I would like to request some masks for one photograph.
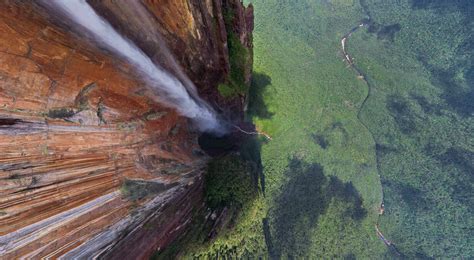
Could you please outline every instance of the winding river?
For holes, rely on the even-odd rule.
[[[348,43],[349,38],[356,32],[360,29],[364,27],[368,27],[370,24],[370,19],[360,22],[359,25],[353,28],[341,38],[341,46],[344,59],[352,69],[356,72],[358,79],[363,80],[368,87],[368,92],[361,105],[358,111],[357,117],[359,121],[370,133],[375,145],[376,141],[374,135],[370,128],[365,124],[361,117],[361,113],[373,91],[373,86],[366,75],[363,70],[358,67],[354,62],[353,58],[350,54],[347,49]],[[384,243],[390,250],[399,256],[403,256],[395,246],[392,242],[385,237],[380,230],[379,221],[384,212],[384,195],[382,183],[381,184],[382,193],[381,196],[381,202],[379,212],[379,217],[375,226],[376,234]],[[376,157],[376,162],[377,172],[380,180],[381,180],[379,162],[377,154]]]

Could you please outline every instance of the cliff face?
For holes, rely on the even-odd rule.
[[[165,43],[186,74],[197,87],[199,94],[216,108],[230,117],[242,114],[243,106],[245,97],[223,98],[218,93],[217,84],[223,82],[229,77],[230,65],[227,41],[227,35],[231,31],[238,35],[241,42],[247,49],[252,50],[253,13],[253,7],[244,8],[239,0],[190,0],[182,1],[160,0],[143,0],[143,9],[136,6],[133,1],[123,0],[89,0],[88,2],[104,17],[109,21],[124,35],[133,40],[155,61],[179,77],[181,77],[179,72],[167,58],[159,46]],[[225,24],[224,17],[226,13],[232,13],[234,17],[231,28]],[[245,72],[247,79],[246,83],[250,84],[251,69],[252,65],[250,61]]]
[[[0,259],[54,257],[63,256],[67,258],[101,256],[105,257],[146,258],[156,249],[165,247],[189,224],[192,211],[202,205],[202,174],[207,159],[197,145],[197,133],[188,120],[180,116],[173,110],[154,102],[144,84],[129,65],[76,34],[74,28],[34,1],[0,1]],[[244,97],[225,99],[218,95],[217,85],[228,77],[230,66],[226,37],[229,29],[237,33],[243,45],[251,48],[252,8],[245,9],[238,0],[185,0],[181,1],[161,0],[143,0],[138,9],[131,1],[89,0],[90,4],[118,30],[136,43],[151,57],[181,79],[187,75],[196,84],[200,96],[210,101],[215,107],[238,116],[244,108]],[[226,28],[223,18],[224,8],[236,14],[232,28]],[[161,43],[170,47],[171,53],[160,51]],[[174,64],[166,55],[175,55],[179,64]],[[136,15],[137,10],[145,11],[147,15]],[[251,72],[246,71],[249,83]]]

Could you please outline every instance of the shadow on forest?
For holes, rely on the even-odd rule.
[[[432,81],[433,85],[438,86],[443,90],[443,94],[441,96],[445,101],[449,107],[459,115],[463,117],[467,117],[471,116],[474,112],[474,102],[471,101],[474,100],[474,85],[471,80],[474,80],[474,66],[469,69],[465,74],[465,79],[468,84],[467,88],[458,83],[454,80],[455,76],[454,72],[438,69],[431,66],[422,58],[419,58],[431,72],[432,76],[433,76]]]
[[[401,30],[401,28],[400,24],[383,25],[377,23],[371,20],[369,20],[369,27],[368,32],[376,34],[378,39],[381,40],[387,40],[391,42],[393,42],[397,33]]]
[[[386,106],[391,115],[395,121],[395,122],[402,133],[408,135],[416,133],[418,130],[418,126],[416,118],[417,116],[415,112],[413,111],[409,102],[407,99],[399,95],[391,95],[387,97],[387,102]]]
[[[261,158],[261,148],[262,142],[267,139],[256,138],[258,137],[247,138],[240,148],[240,155],[244,161],[250,162],[252,176],[257,189],[260,186],[262,192],[265,196],[265,177],[263,172],[263,168]]]
[[[448,69],[443,69],[435,67],[429,62],[430,58],[425,56],[425,54],[420,54],[420,60],[431,73],[433,76],[433,84],[440,87],[443,91],[442,97],[450,107],[461,116],[471,116],[474,112],[474,103],[471,101],[474,100],[474,66],[466,66],[464,69],[458,66],[464,66],[462,63],[456,66],[452,66]],[[472,0],[411,0],[413,9],[429,9],[434,10],[440,13],[447,12],[457,11],[461,14],[465,28],[471,28],[474,24],[474,19],[472,19],[474,11],[474,5]],[[466,31],[464,36],[466,37],[463,41],[456,49],[456,56],[462,57],[466,57],[465,60],[471,60],[474,55],[474,34],[469,34],[469,31]],[[468,86],[463,86],[456,81],[456,77],[459,69],[463,69],[464,78]]]
[[[468,11],[473,9],[472,2],[471,0],[411,0],[411,5],[413,9],[438,9],[441,11],[442,9],[446,9],[448,7],[454,7],[458,9],[464,14],[469,15],[473,15]]]
[[[330,146],[333,145],[346,146],[350,138],[347,130],[341,122],[335,122],[330,125],[326,127],[323,131],[310,134],[311,137],[314,143],[321,147],[322,149],[326,149]],[[339,134],[342,138],[338,141],[335,141],[333,136],[332,138],[331,135],[335,135]]]
[[[321,134],[319,134],[313,133],[315,134],[311,134],[311,136],[314,142],[318,145],[323,149],[327,149],[328,148],[330,144],[328,138],[325,136]]]
[[[267,87],[271,85],[271,78],[267,75],[255,72],[254,71],[252,78],[252,82],[251,89],[249,94],[249,98],[248,115],[252,118],[254,117],[262,119],[271,119],[274,113],[269,111],[266,105],[264,100],[264,96],[269,97]]]
[[[474,183],[474,152],[458,147],[452,146],[442,153],[433,156],[435,157],[447,173],[448,171],[453,182],[452,198],[459,203],[466,206],[472,213],[474,206],[474,191],[472,188],[472,183]]]
[[[252,79],[252,84],[249,93],[249,102],[247,114],[250,118],[271,119],[274,113],[269,111],[264,100],[264,96],[270,96],[267,89],[271,84],[271,78],[265,74],[253,72]],[[261,144],[268,140],[256,137],[254,138],[250,138],[241,146],[241,155],[244,160],[251,162],[252,166],[252,175],[253,175],[255,184],[261,188],[263,194],[265,194],[265,177],[263,173],[263,168],[261,158]]]
[[[264,220],[264,228],[266,241],[271,258],[279,258],[283,257],[296,258],[304,257],[310,248],[313,229],[316,225],[320,216],[324,214],[333,200],[344,203],[345,207],[343,215],[353,220],[358,221],[363,219],[367,213],[363,206],[362,198],[355,188],[352,183],[345,183],[336,177],[332,176],[325,176],[323,167],[316,163],[309,164],[296,158],[290,160],[288,169],[285,172],[285,176],[290,177],[288,181],[282,188],[279,195],[274,200],[275,208],[269,212],[270,220]]]

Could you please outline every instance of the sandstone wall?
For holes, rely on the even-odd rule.
[[[112,258],[119,255],[130,259],[147,258],[157,247],[164,247],[186,228],[194,208],[202,206],[202,173],[207,159],[197,145],[197,133],[188,120],[154,101],[144,84],[129,65],[74,33],[74,29],[40,6],[37,1],[6,1],[0,1],[0,259],[55,257],[64,256],[68,258],[100,256]],[[230,71],[222,16],[222,2],[218,0],[144,0],[143,5],[152,17],[152,29],[143,30],[143,21],[127,16],[127,2],[90,0],[91,4],[119,30],[133,40],[158,62],[164,57],[154,37],[145,37],[157,30],[183,70],[197,86],[201,96],[208,100],[217,100],[215,105],[227,106],[229,101],[219,101],[216,86]],[[124,195],[123,184],[126,179],[162,185],[163,189],[141,199],[133,200]],[[244,15],[251,19],[251,13],[243,9],[239,1],[230,1]],[[246,40],[251,24],[242,23],[242,41]],[[236,104],[232,109],[237,113],[242,113],[242,105],[237,101],[231,101]],[[177,73],[172,65],[164,61],[164,66]]]

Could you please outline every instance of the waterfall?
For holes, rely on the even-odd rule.
[[[224,131],[213,109],[195,94],[196,93],[194,85],[188,81],[187,85],[191,84],[192,86],[185,87],[182,82],[155,63],[140,49],[131,41],[118,33],[106,20],[99,16],[91,6],[84,0],[44,0],[43,4],[60,12],[91,34],[96,42],[106,49],[127,60],[144,79],[150,88],[159,94],[160,98],[159,102],[164,104],[177,110],[180,114],[193,120],[201,131],[220,133]]]

